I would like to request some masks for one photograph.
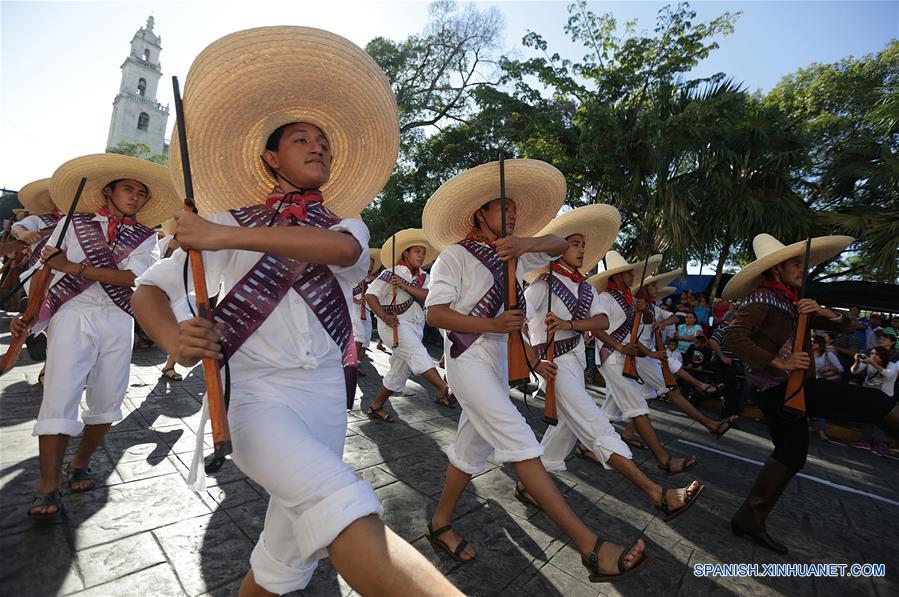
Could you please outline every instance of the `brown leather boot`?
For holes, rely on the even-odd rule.
[[[768,515],[774,507],[791,479],[795,475],[795,471],[775,460],[769,459],[762,468],[747,498],[731,520],[731,527],[734,534],[740,537],[747,535],[757,544],[781,554],[788,554],[788,548],[771,537],[766,530],[766,520]]]

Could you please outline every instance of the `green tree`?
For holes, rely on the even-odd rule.
[[[164,165],[168,165],[168,159],[167,155],[153,153],[148,145],[143,143],[138,143],[126,141],[122,141],[114,147],[108,147],[105,152],[130,156]]]

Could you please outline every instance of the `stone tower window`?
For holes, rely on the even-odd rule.
[[[145,96],[146,88],[146,81],[144,78],[140,78],[138,82],[137,91],[138,89],[138,94],[141,96]]]
[[[149,49],[145,49],[144,52],[144,60],[148,62],[150,61],[150,51]]]
[[[147,131],[149,123],[149,115],[143,112],[139,114],[137,126],[139,130]]]

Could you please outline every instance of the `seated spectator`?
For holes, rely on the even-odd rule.
[[[695,315],[691,312],[685,313],[685,323],[677,325],[677,331],[675,337],[678,341],[678,350],[682,353],[686,353],[688,349],[692,344],[695,337],[704,333],[701,325],[697,324]]]
[[[710,384],[698,380],[683,368],[683,356],[677,349],[677,341],[671,338],[666,341],[666,350],[669,368],[677,380],[683,394],[686,396],[694,392],[691,387],[698,391],[702,397],[715,396],[718,392],[716,387]]]
[[[699,295],[697,304],[694,308],[694,313],[697,321],[703,328],[705,335],[708,335],[711,312],[711,308],[705,295]]]
[[[820,379],[835,380],[840,380],[843,367],[835,353],[827,351],[824,337],[817,335],[812,338],[812,351],[815,362],[815,369],[816,377]],[[819,417],[810,419],[810,423],[815,422],[819,438],[825,441],[830,441],[825,431],[826,427],[826,422],[824,418]]]
[[[727,328],[735,315],[735,311],[729,311],[723,315],[721,324],[716,327],[709,340],[709,346],[713,353],[711,368],[714,373],[714,381],[723,385],[724,398],[725,402],[722,414],[725,417],[742,414],[744,404],[742,400],[744,393],[743,384],[738,377],[744,373],[743,362],[728,350],[724,342],[724,336]]]
[[[713,306],[711,311],[713,320],[713,326],[718,327],[723,321],[726,313],[731,310],[732,304],[727,299],[719,299]]]
[[[856,355],[852,368],[852,373],[863,375],[863,380],[862,384],[866,387],[878,389],[887,395],[893,397],[897,376],[899,372],[899,363],[889,363],[889,352],[884,348],[879,346],[871,349],[867,355],[862,353]],[[885,432],[878,426],[871,424],[866,424],[862,426],[860,441],[854,442],[853,447],[868,449],[880,456],[886,456]]]

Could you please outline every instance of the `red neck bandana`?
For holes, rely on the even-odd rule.
[[[308,213],[308,206],[315,203],[323,203],[323,198],[322,193],[316,190],[303,192],[295,191],[285,193],[279,186],[275,186],[268,196],[265,202],[268,206],[278,209],[280,214],[294,218],[297,221],[305,221]]]
[[[483,243],[492,245],[492,241],[478,228],[473,226],[469,232],[464,240],[470,240]]]
[[[65,215],[63,212],[58,209],[54,208],[50,215],[61,218]]]
[[[634,298],[629,287],[622,287],[615,282],[610,280],[607,285],[607,290],[616,290],[624,296],[627,303],[629,305],[633,304]]]
[[[799,300],[798,294],[792,289],[780,282],[772,280],[764,280],[759,286],[765,288],[783,293],[787,299],[794,303]]]
[[[396,265],[406,267],[415,278],[417,278],[420,287],[424,282],[424,272],[417,268],[413,269],[411,265],[404,261],[399,261]]]
[[[571,271],[562,266],[558,262],[554,262],[552,266],[553,272],[568,278],[577,284],[585,280],[585,276],[576,271]]]
[[[98,211],[98,215],[108,218],[107,226],[108,238],[108,242],[115,242],[117,237],[118,229],[119,225],[131,226],[136,225],[137,221],[131,217],[125,216],[119,217],[112,214],[109,210],[104,207]]]

